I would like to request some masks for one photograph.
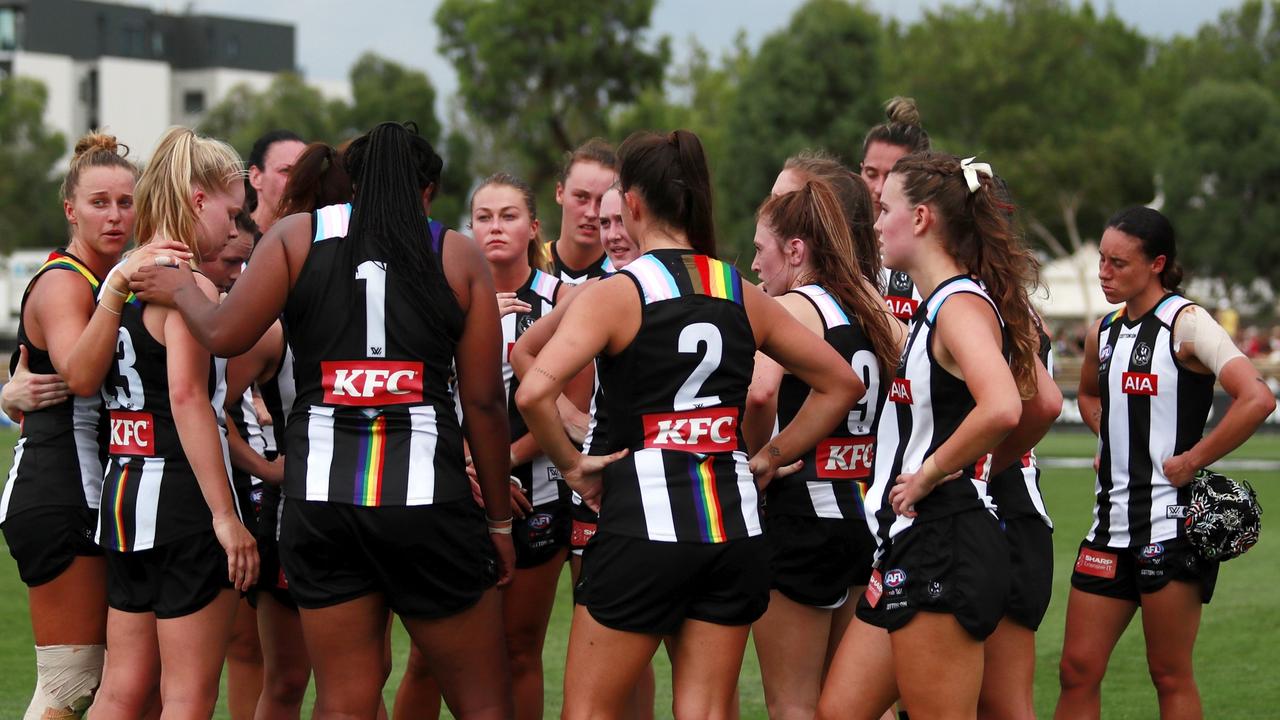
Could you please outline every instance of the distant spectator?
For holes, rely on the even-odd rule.
[[[1242,337],[1238,345],[1241,351],[1250,359],[1258,357],[1266,352],[1260,331],[1256,326],[1249,326],[1244,329]]]
[[[1272,362],[1280,362],[1280,324],[1272,327],[1269,344],[1270,358]]]

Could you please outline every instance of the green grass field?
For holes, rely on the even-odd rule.
[[[1272,528],[1249,554],[1224,566],[1213,603],[1205,609],[1195,657],[1197,675],[1207,718],[1274,718],[1280,705],[1280,682],[1276,670],[1280,663],[1280,601],[1280,534]],[[1080,469],[1047,470],[1042,485],[1056,525],[1054,599],[1038,637],[1036,705],[1039,716],[1050,717],[1057,695],[1056,665],[1061,649],[1070,572],[1078,543],[1089,526],[1093,495],[1091,471]],[[34,668],[25,592],[9,554],[4,553],[0,569],[0,718],[20,718],[31,695]],[[1151,718],[1157,715],[1156,697],[1147,676],[1140,624],[1136,619],[1116,649],[1103,689],[1105,718]],[[570,589],[566,569],[546,646],[547,718],[558,717],[570,615]],[[740,683],[742,717],[765,718],[758,666],[749,645]],[[1044,441],[1039,452],[1044,457],[1092,457],[1095,440],[1087,435],[1059,433]],[[1280,507],[1280,471],[1238,473],[1252,481],[1264,506]],[[1280,435],[1260,435],[1232,455],[1234,459],[1280,459]],[[658,659],[658,717],[670,716],[669,666],[661,650]],[[385,693],[390,706],[407,654],[407,637],[398,628],[395,637],[395,667]],[[0,433],[0,444],[13,445],[13,432]],[[224,706],[214,717],[228,718]],[[8,454],[0,467],[8,467]]]

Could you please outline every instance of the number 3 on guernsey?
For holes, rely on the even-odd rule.
[[[356,268],[355,278],[365,281],[366,319],[366,341],[368,357],[385,357],[385,304],[386,270],[385,262],[365,261]]]

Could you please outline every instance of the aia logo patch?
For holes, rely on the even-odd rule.
[[[321,363],[324,403],[334,405],[367,407],[414,403],[421,403],[423,399],[423,364],[418,362],[359,360],[355,361],[327,361]]]
[[[1075,566],[1075,570],[1083,574],[1108,579],[1114,579],[1117,571],[1117,554],[1105,552],[1087,548],[1081,548]]]
[[[891,314],[900,319],[906,321],[911,319],[915,314],[920,302],[910,297],[900,297],[890,296],[885,298],[887,306]]]
[[[114,455],[151,457],[155,456],[154,434],[154,420],[152,414],[143,412],[111,411],[110,418],[109,452]]]
[[[873,456],[875,438],[868,438],[830,438],[820,441],[816,449],[816,474],[818,478],[837,480],[869,478]]]
[[[909,404],[913,403],[911,387],[911,381],[906,378],[895,377],[893,380],[889,390],[889,397],[890,401],[898,403]]]
[[[649,414],[643,416],[642,420],[645,434],[645,447],[707,454],[732,451],[738,449],[737,433],[738,408],[727,407],[682,412]]]
[[[1158,396],[1158,376],[1153,374],[1129,372],[1123,372],[1122,377],[1122,390],[1123,394],[1154,396]]]

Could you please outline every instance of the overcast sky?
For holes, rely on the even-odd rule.
[[[443,98],[456,91],[456,79],[448,62],[434,51],[438,38],[433,19],[439,0],[217,0],[195,0],[191,3],[174,0],[133,0],[139,4],[176,12],[192,4],[197,12],[272,20],[294,24],[297,30],[299,64],[307,77],[325,80],[343,80],[352,62],[367,49],[426,71]],[[659,0],[654,16],[653,31],[674,37],[677,53],[687,46],[686,39],[693,35],[715,54],[729,47],[738,29],[743,28],[753,46],[772,31],[784,25],[801,0]],[[1162,36],[1193,33],[1200,24],[1217,18],[1223,10],[1240,5],[1238,0],[1115,0],[1111,3],[1094,1],[1097,8],[1112,6],[1123,19],[1146,33]],[[870,0],[869,4],[880,13],[906,21],[917,19],[924,10],[942,6],[941,0]]]

